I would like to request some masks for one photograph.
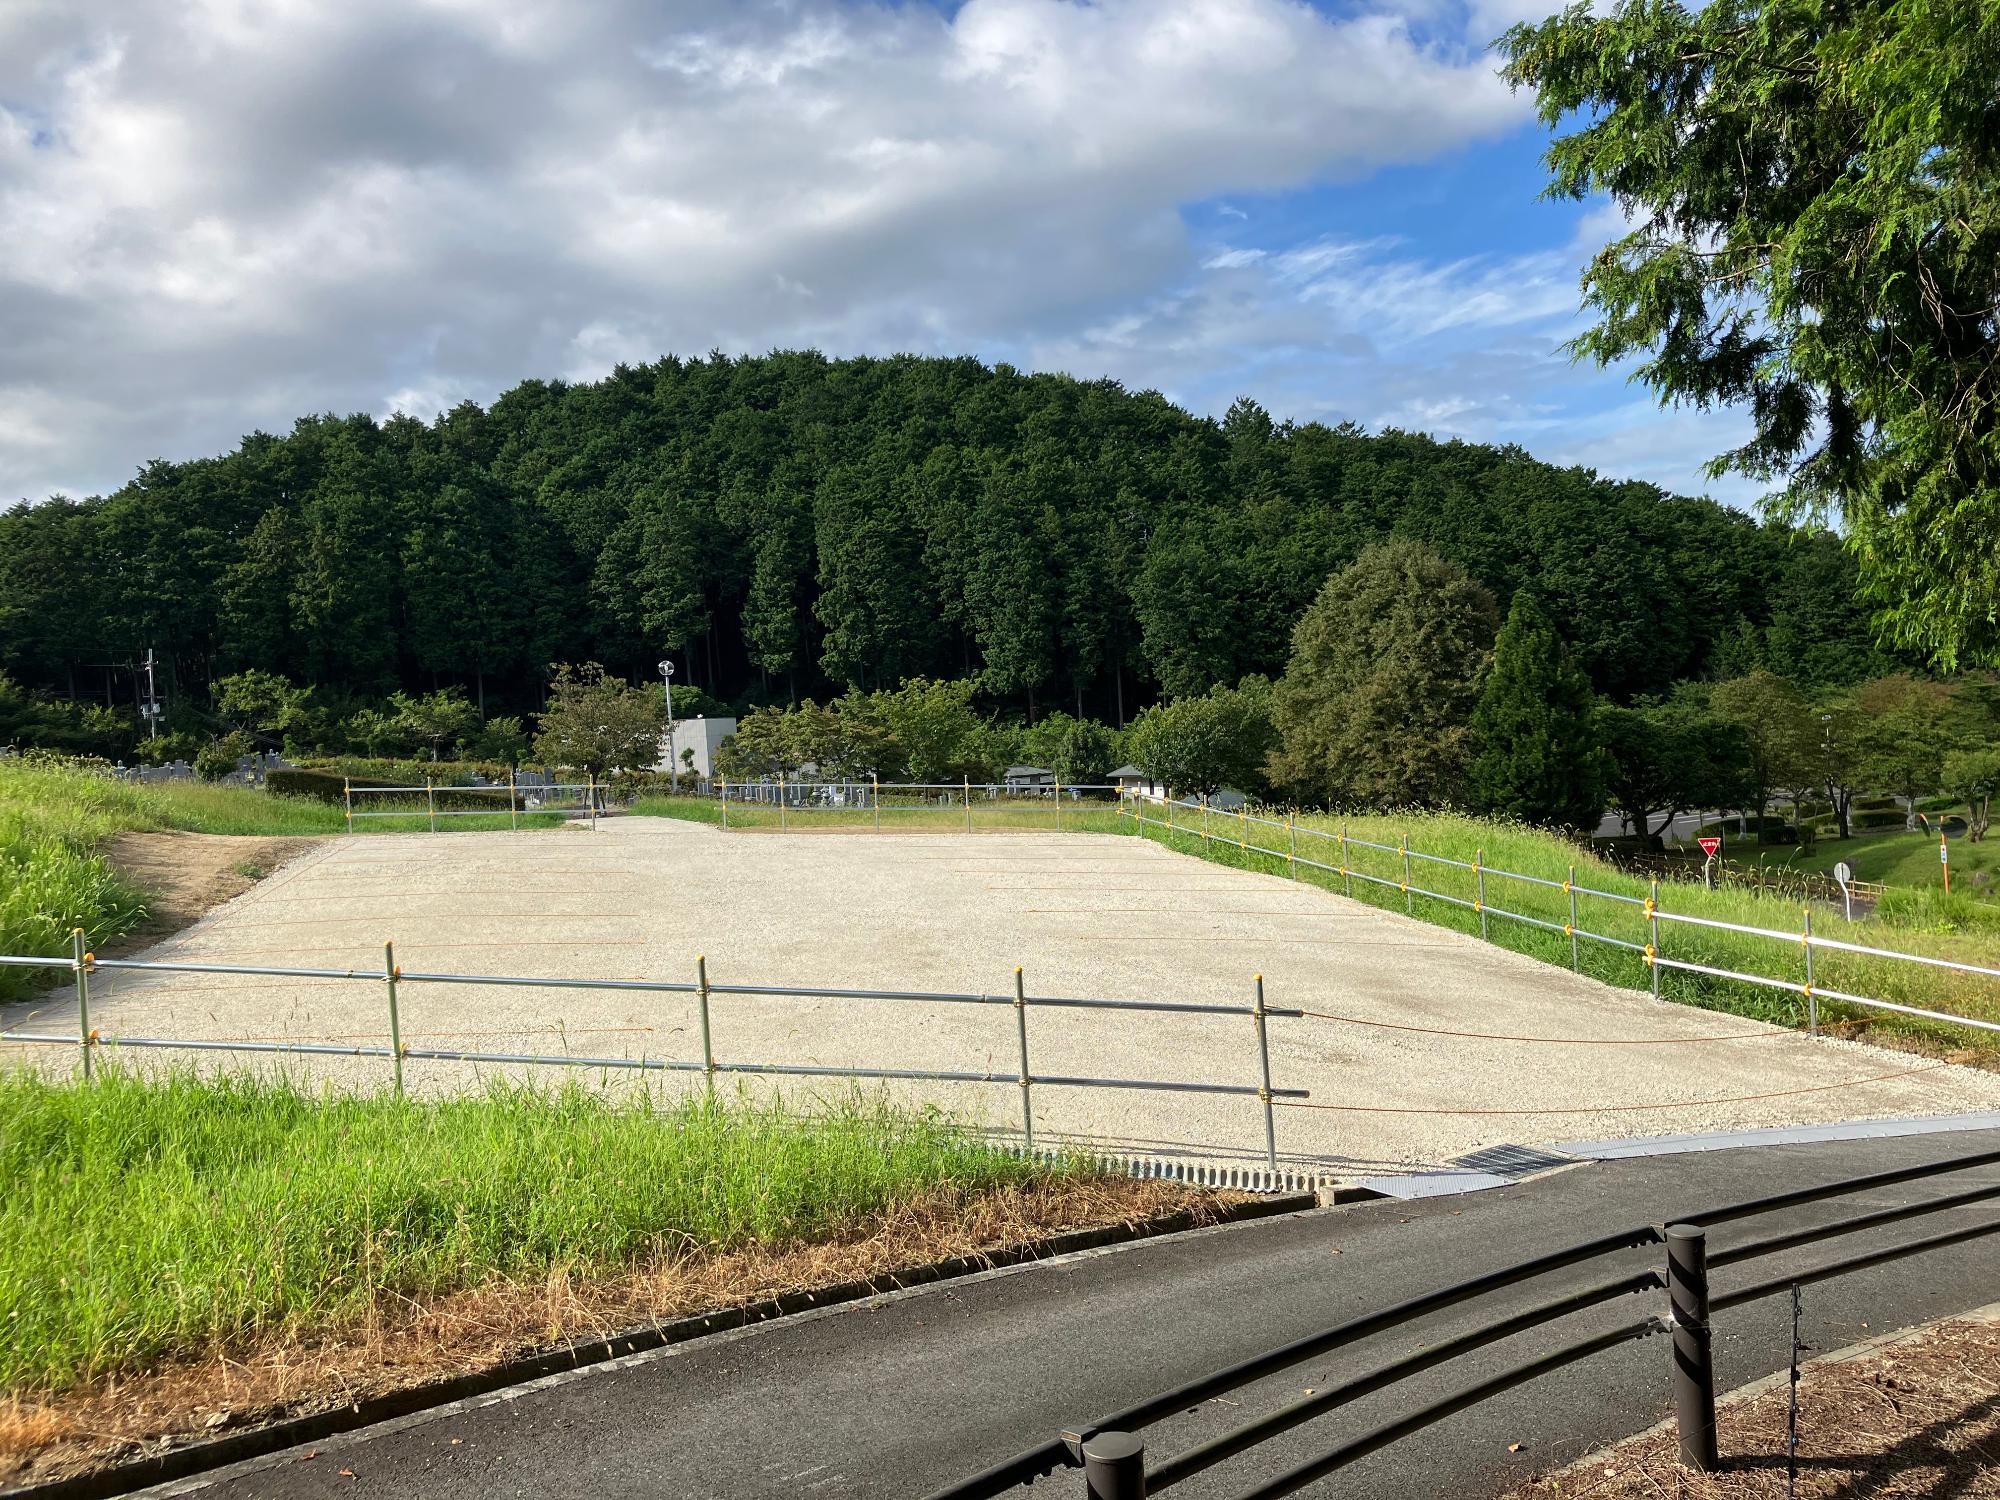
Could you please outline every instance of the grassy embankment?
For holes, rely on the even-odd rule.
[[[1642,906],[1650,884],[1545,831],[1456,815],[1416,813],[1406,818],[1302,815],[1296,820],[1299,856],[1339,867],[1342,826],[1349,834],[1346,867],[1385,885],[1300,866],[1298,877],[1374,904],[1477,935],[1481,915],[1466,906],[1401,892],[1402,862],[1394,847],[1408,835],[1414,884],[1467,903],[1478,898],[1475,872],[1419,856],[1485,864],[1488,939],[1553,964],[1571,964],[1569,936],[1497,915],[1503,909],[1562,927],[1569,919],[1569,896],[1559,887],[1574,866],[1577,885],[1630,898],[1624,902],[1579,894],[1577,926],[1642,948],[1651,935]],[[1793,988],[1780,989],[1660,968],[1662,998],[1791,1025],[1806,1023],[1805,972],[1801,906],[1749,890],[1662,882],[1660,910],[1784,932],[1776,939],[1662,920],[1659,947],[1664,957],[1771,978]],[[1814,986],[2000,1022],[2000,981],[1881,957],[1814,949]],[[1821,905],[1811,914],[1814,936],[2000,968],[2000,935],[1980,925],[1962,928],[1928,908],[1853,923]],[[1174,833],[1148,824],[1146,835],[1211,860],[1286,875],[1286,831],[1215,812],[1205,818],[1176,809]],[[1940,1050],[1965,1049],[2000,1063],[2000,1036],[1821,1000],[1820,1015]],[[1650,988],[1651,972],[1638,952],[1583,938],[1576,946],[1581,971],[1623,988]],[[1281,852],[1276,855],[1238,848],[1239,837]],[[1505,877],[1503,870],[1555,883],[1553,887]],[[1391,847],[1364,849],[1357,840]]]
[[[94,944],[128,930],[143,914],[144,896],[121,880],[103,855],[104,846],[119,833],[169,830],[213,834],[288,837],[335,833],[347,827],[341,808],[308,799],[271,796],[260,789],[189,782],[142,784],[41,761],[0,758],[0,954],[37,955],[67,953],[71,929],[81,926]],[[428,827],[425,816],[373,819],[362,825],[368,831],[406,831]],[[29,971],[0,971],[0,1000],[27,992]],[[494,817],[454,818],[442,826],[456,830],[509,826],[505,814]],[[550,826],[562,821],[557,814],[523,815],[522,826]]]
[[[1400,838],[1410,839],[1415,884],[1468,903],[1478,898],[1474,872],[1420,856],[1487,865],[1488,940],[1553,964],[1571,965],[1570,937],[1496,914],[1504,909],[1561,927],[1569,920],[1568,895],[1559,888],[1574,865],[1578,885],[1630,898],[1626,903],[1580,894],[1577,926],[1642,948],[1651,935],[1641,902],[1650,884],[1545,831],[1448,814],[1349,818],[1306,814],[1296,818],[1299,856],[1339,867],[1341,827],[1350,834],[1346,867],[1387,885],[1299,865],[1297,878],[1460,931],[1479,934],[1479,913],[1447,901],[1401,892]],[[1796,938],[1768,938],[1662,921],[1660,947],[1666,957],[1767,977],[1793,987],[1779,989],[1661,968],[1662,998],[1791,1025],[1806,1024],[1804,952]],[[2000,933],[1982,923],[1983,903],[1942,903],[1940,893],[1916,892],[1889,903],[1876,919],[1850,923],[1822,905],[1813,911],[1814,935],[2000,968]],[[1863,954],[1815,950],[1814,985],[1981,1019],[2000,1020],[2000,981]],[[1148,824],[1143,833],[1184,852],[1267,873],[1288,875],[1285,829],[1177,808],[1173,832]],[[1717,889],[1676,882],[1661,884],[1661,910],[1792,933],[1802,930],[1801,906],[1747,889]],[[1821,1017],[1944,1051],[1962,1048],[2000,1063],[2000,1035],[1822,1001]],[[1651,973],[1640,953],[1583,938],[1575,955],[1582,972],[1620,987],[1650,989]],[[983,807],[974,797],[974,829],[1054,829],[1053,809],[1046,801]],[[1064,831],[1135,833],[1133,821],[1100,804],[1063,810]],[[867,810],[789,811],[789,828],[872,832]],[[882,828],[964,831],[963,805],[905,815],[883,808]],[[719,806],[711,800],[658,798],[641,803],[637,811],[719,824]],[[732,805],[730,828],[776,828],[776,810]],[[1503,870],[1553,883],[1555,887],[1506,878]]]
[[[1078,1167],[1031,1165],[931,1118],[850,1100],[809,1117],[772,1105],[694,1101],[613,1104],[585,1089],[496,1088],[486,1095],[420,1103],[388,1097],[314,1097],[285,1084],[246,1079],[145,1081],[113,1070],[93,1086],[52,1082],[31,1072],[0,1073],[0,1177],[9,1185],[0,1223],[0,1392],[34,1400],[169,1359],[238,1352],[272,1338],[318,1337],[469,1289],[673,1270],[746,1247],[782,1248],[850,1238],[914,1203],[1052,1191],[1089,1175]]]

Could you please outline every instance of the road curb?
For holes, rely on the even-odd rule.
[[[1107,1247],[1317,1209],[1321,1198],[1308,1192],[1276,1195],[1225,1206],[1218,1216],[1205,1222],[1184,1211],[1133,1222],[1080,1230],[781,1296],[529,1354],[464,1375],[374,1397],[338,1409],[306,1414],[57,1480],[0,1490],[10,1500],[101,1500],[196,1476],[366,1427],[422,1413],[551,1376],[583,1370],[697,1339],[933,1284]]]

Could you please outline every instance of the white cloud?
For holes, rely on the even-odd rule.
[[[1746,505],[1758,491],[1734,480],[1710,482],[1701,471],[1706,458],[1744,440],[1741,414],[1661,409],[1623,382],[1623,373],[1574,364],[1561,345],[1583,326],[1577,278],[1589,248],[1616,228],[1596,209],[1585,209],[1569,242],[1559,248],[1433,262],[1397,240],[1321,238],[1273,252],[1209,254],[1197,275],[1118,319],[1034,344],[1027,363],[1104,371],[1133,383],[1154,385],[1197,409],[1220,411],[1237,395],[1250,395],[1281,416],[1431,432],[1443,437],[1525,446],[1539,457]]]
[[[796,0],[746,6],[705,0],[212,0],[143,7],[115,0],[11,0],[0,25],[0,498],[114,486],[144,458],[219,451],[247,429],[311,410],[417,410],[549,372],[595,373],[621,358],[812,343],[836,353],[904,348],[992,353],[1114,323],[1199,270],[1181,208],[1224,195],[1264,195],[1408,162],[1517,126],[1527,113],[1476,55],[1423,42],[1388,14],[1330,17],[1293,0],[970,0],[948,16],[924,6]]]

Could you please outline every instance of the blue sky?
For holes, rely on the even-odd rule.
[[[18,0],[0,13],[0,220],[16,231],[0,238],[0,500],[110,488],[150,457],[207,454],[310,410],[431,413],[538,374],[592,379],[623,359],[811,345],[833,352],[960,352],[1156,388],[1202,412],[1250,394],[1280,417],[1392,425],[1521,446],[1551,459],[1747,503],[1741,486],[1710,489],[1700,463],[1737,437],[1735,415],[1663,412],[1621,372],[1574,368],[1558,348],[1578,327],[1576,277],[1589,251],[1621,226],[1611,206],[1545,203],[1532,103],[1501,86],[1483,45],[1533,0],[1393,0],[1312,7],[1299,0],[967,0],[955,5],[667,0]]]

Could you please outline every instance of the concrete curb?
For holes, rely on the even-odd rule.
[[[1058,1235],[763,1300],[740,1307],[628,1330],[607,1338],[570,1343],[456,1377],[378,1396],[335,1410],[305,1414],[58,1480],[0,1490],[0,1496],[28,1500],[100,1500],[195,1476],[380,1423],[421,1414],[548,1377],[577,1373],[707,1336],[827,1310],[929,1285],[1153,1238],[1217,1228],[1320,1208],[1316,1193],[1294,1193],[1227,1206],[1218,1218],[1203,1225],[1185,1212]]]

